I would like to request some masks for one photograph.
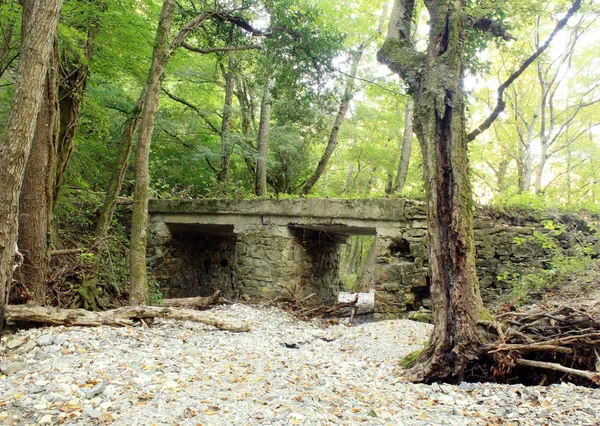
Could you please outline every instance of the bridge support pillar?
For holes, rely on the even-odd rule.
[[[423,319],[430,314],[431,305],[429,297],[426,230],[421,227],[406,227],[401,233],[394,229],[387,233],[385,229],[378,230],[377,245],[377,251],[372,282],[375,290],[375,319],[380,320],[410,317],[422,313]]]
[[[274,227],[268,228],[261,227],[236,227],[236,243],[233,268],[232,272],[236,283],[236,291],[238,296],[244,295],[251,299],[272,299],[280,295],[285,295],[288,291],[293,291],[300,286],[300,278],[302,265],[303,251],[301,246],[286,227]]]

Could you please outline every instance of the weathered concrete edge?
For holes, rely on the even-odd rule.
[[[149,201],[149,213],[154,214],[185,214],[196,215],[211,214],[262,215],[290,217],[356,219],[378,220],[385,221],[403,221],[407,217],[414,217],[416,212],[425,215],[424,202],[406,199],[306,199],[242,199],[238,200],[226,199],[171,200],[159,199]]]

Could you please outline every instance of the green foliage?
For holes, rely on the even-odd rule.
[[[21,20],[21,7],[19,3],[15,1],[7,2],[0,1],[0,32],[2,36],[0,38],[0,141],[4,135],[4,124],[7,120],[13,92],[14,75],[18,62],[20,46]]]
[[[126,303],[129,279],[128,222],[129,211],[118,207],[111,225],[111,236],[101,240],[95,240],[93,235],[100,203],[104,193],[92,191],[88,186],[83,188],[67,188],[61,192],[54,218],[54,227],[57,231],[53,238],[53,245],[58,248],[77,246],[85,249],[77,255],[59,257],[60,262],[55,264],[49,289],[59,304],[75,308],[82,308],[94,310],[101,310],[116,307]],[[66,288],[73,293],[67,294]]]
[[[547,232],[535,231],[530,238],[516,237],[513,241],[519,245],[529,242],[533,242],[541,247],[549,254],[550,258],[545,267],[534,272],[522,275],[514,274],[510,277],[507,273],[497,278],[502,281],[508,281],[513,283],[513,295],[523,303],[529,300],[532,292],[539,292],[560,285],[567,285],[570,278],[583,275],[588,268],[594,261],[595,251],[591,245],[579,242],[575,247],[571,247],[568,253],[560,247],[556,238],[567,231],[565,225],[548,220],[543,223]]]
[[[502,209],[513,209],[513,208],[538,212],[546,210],[549,208],[546,198],[542,195],[534,194],[529,192],[511,193],[508,192],[499,194],[494,201],[495,207]]]
[[[149,287],[148,302],[150,306],[161,306],[163,301],[163,295],[160,289],[159,283],[150,275],[148,282]]]

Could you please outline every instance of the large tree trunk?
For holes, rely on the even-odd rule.
[[[408,100],[405,107],[404,128],[402,142],[401,152],[396,176],[393,187],[393,191],[397,193],[401,193],[405,185],[410,163],[410,157],[412,149],[413,125],[413,109],[412,100]]]
[[[147,225],[148,207],[149,177],[149,160],[150,146],[160,95],[160,90],[164,74],[164,70],[170,57],[169,40],[169,33],[175,7],[175,0],[165,0],[162,9],[154,46],[152,63],[145,91],[145,98],[136,150],[135,173],[135,187],[133,201],[133,210],[130,251],[130,273],[129,304],[134,305],[146,305],[148,301],[148,286],[146,264]]]
[[[475,268],[472,229],[473,204],[469,179],[463,96],[458,80],[453,87],[447,83],[442,89],[444,94],[443,104],[436,104],[440,99],[441,92],[434,90],[443,69],[432,66],[422,88],[415,96],[415,129],[420,141],[424,157],[429,241],[429,260],[431,267],[431,283],[430,288],[433,305],[437,308],[434,312],[434,331],[428,348],[422,357],[422,364],[414,371],[415,377],[428,381],[440,379],[461,381],[464,373],[463,368],[470,361],[477,358],[480,344],[475,322],[485,313],[481,300]],[[452,70],[460,76],[460,63]]]
[[[18,245],[24,257],[24,261],[16,272],[17,280],[28,293],[27,299],[41,305],[46,303],[47,280],[50,269],[50,258],[49,253],[52,216],[52,191],[56,161],[56,150],[59,124],[58,115],[57,75],[58,59],[58,41],[55,35],[53,42],[53,47],[49,56],[47,73],[43,89],[42,103],[37,117],[36,128],[27,163],[19,203],[19,228]],[[23,15],[25,23],[31,18]]]
[[[57,27],[59,13],[62,2],[61,0],[34,1],[30,22],[26,29],[14,88],[14,93],[4,139],[0,145],[0,181],[3,185],[0,189],[0,333],[4,323],[4,307],[7,301],[7,294],[11,283],[18,231],[19,199],[26,164],[35,130],[35,125],[42,100],[44,80],[46,76],[47,64]]]
[[[414,5],[413,1],[397,0],[391,23],[392,30],[378,55],[379,59],[400,75],[408,83],[414,99],[414,128],[422,149],[427,200],[427,213],[431,283],[430,288],[434,309],[434,329],[429,345],[414,368],[406,373],[411,380],[430,382],[437,380],[460,381],[464,374],[464,366],[479,356],[480,342],[475,322],[485,314],[480,294],[475,269],[472,229],[473,204],[468,172],[467,144],[464,102],[461,82],[464,53],[464,4],[461,0],[429,1],[430,29],[427,53],[423,55],[413,49],[409,39]]]
[[[271,112],[271,94],[274,84],[274,79],[270,76],[266,84],[265,84],[261,106],[260,119],[257,144],[258,152],[256,167],[255,194],[258,196],[265,196],[267,192],[267,171],[268,149],[269,135]]]
[[[129,160],[133,145],[134,139],[139,123],[144,105],[145,95],[144,91],[139,99],[132,116],[127,119],[124,130],[118,145],[115,163],[108,185],[103,205],[100,209],[100,213],[95,230],[95,237],[102,238],[107,235],[117,203],[118,198],[127,169],[129,165]]]
[[[228,69],[223,71],[225,82],[225,97],[222,117],[221,140],[221,166],[217,178],[217,182],[226,182],[228,178],[231,153],[230,134],[234,88],[234,76],[233,72],[234,64],[234,60],[230,54]]]

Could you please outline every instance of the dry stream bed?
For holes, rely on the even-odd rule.
[[[353,327],[338,325],[323,330],[315,323],[301,322],[274,308],[257,308],[240,305],[218,306],[210,311],[222,319],[248,322],[252,331],[245,333],[222,331],[203,324],[159,319],[152,327],[58,327],[26,330],[2,338],[0,352],[0,425],[60,424],[71,425],[111,424],[116,425],[354,425],[600,425],[600,390],[566,384],[532,387],[493,384],[421,385],[399,382],[392,373],[400,358],[425,343],[431,330],[431,325],[404,320],[369,323]]]

